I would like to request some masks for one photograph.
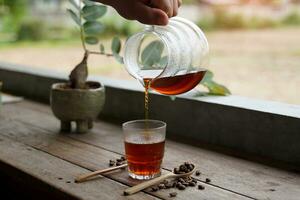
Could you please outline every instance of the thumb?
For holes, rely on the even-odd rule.
[[[166,13],[163,11],[157,8],[152,8],[144,4],[139,4],[137,9],[135,9],[139,11],[136,14],[136,19],[140,22],[144,24],[155,25],[167,25],[168,23],[168,19],[169,19]]]

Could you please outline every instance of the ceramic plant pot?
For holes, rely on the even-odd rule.
[[[61,124],[61,132],[71,132],[71,122],[76,122],[76,132],[80,133],[84,133],[93,127],[93,123],[94,119],[98,116],[103,107],[105,100],[105,88],[100,83],[96,82],[87,82],[88,89],[73,89],[66,83],[57,83],[52,85],[50,98],[51,108],[55,116],[60,120]]]

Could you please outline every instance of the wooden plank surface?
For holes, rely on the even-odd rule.
[[[14,140],[21,142],[38,149],[82,167],[92,170],[100,169],[106,167],[109,159],[120,157],[118,156],[120,155],[94,146],[77,141],[69,137],[59,134],[55,134],[36,127],[30,126],[17,120],[0,117],[0,130],[1,134]],[[247,199],[246,198],[210,185],[206,185],[206,189],[203,191],[196,188],[189,188],[178,195],[176,199],[187,199],[185,198],[195,199]],[[127,173],[124,169],[106,176],[112,179],[127,185],[134,185],[139,182],[129,178]],[[169,192],[171,192],[175,189],[169,189],[171,190],[155,192],[150,194],[159,198],[165,199],[169,199]]]
[[[194,140],[203,141],[212,144],[225,146],[258,155],[264,155],[276,159],[294,163],[300,167],[300,135],[298,134],[300,129],[299,115],[293,111],[296,106],[291,107],[286,105],[276,105],[277,109],[273,109],[272,113],[268,113],[270,104],[267,102],[263,103],[265,108],[261,110],[262,105],[256,106],[257,102],[247,99],[242,99],[243,105],[231,102],[236,100],[234,96],[225,97],[221,100],[217,102],[207,100],[184,97],[171,101],[167,96],[151,94],[151,114],[153,118],[160,119],[168,122],[168,130],[173,133]],[[49,103],[49,94],[52,83],[63,81],[63,77],[56,75],[51,77],[50,73],[42,73],[27,69],[28,67],[5,65],[0,67],[0,77],[5,82],[3,90],[4,91]],[[115,84],[110,81],[106,82],[102,79],[96,78],[98,81],[103,82],[106,87],[106,103],[103,111],[100,115],[112,118],[125,119],[143,118],[143,93],[125,85],[119,82]],[[184,117],[185,121],[179,125],[177,120]],[[250,102],[251,107],[244,106]],[[223,103],[226,98],[227,103]],[[200,135],[198,130],[202,130]],[[219,97],[213,97],[219,99]]]
[[[149,195],[140,193],[136,195],[127,197],[120,195],[127,186],[104,177],[101,178],[96,181],[88,182],[81,184],[74,183],[73,179],[76,175],[89,172],[88,170],[63,160],[44,152],[35,149],[31,147],[12,140],[0,134],[0,161],[1,165],[5,164],[10,165],[19,170],[31,176],[48,184],[47,190],[43,190],[43,196],[36,196],[36,198],[43,199],[50,199],[45,195],[52,195],[57,191],[59,191],[65,195],[55,197],[54,199],[89,199],[91,200],[108,199],[116,200],[114,199],[157,199]],[[30,184],[30,180],[26,180],[23,184]],[[16,172],[9,175],[11,176],[17,175]],[[34,187],[39,188],[40,186],[35,184]],[[15,185],[15,187],[22,187],[22,185]],[[3,169],[0,170],[3,174]],[[21,177],[15,177],[20,179]]]
[[[299,199],[300,193],[300,178],[299,173],[279,169],[226,155],[187,145],[172,141],[167,142],[166,154],[164,162],[165,169],[170,169],[178,164],[177,161],[190,160],[197,164],[203,173],[200,179],[202,180],[208,176],[213,180],[212,185],[231,191],[258,199],[289,199],[293,200]],[[109,123],[100,122],[95,125],[95,127],[91,134],[83,135],[69,135],[71,137],[84,142],[119,153],[123,152],[122,140],[120,127]],[[51,114],[50,108],[44,105],[27,102],[18,103],[18,108],[7,108],[9,112],[16,112],[19,108],[23,111],[12,118],[17,118],[21,121],[31,124],[50,131],[58,131],[58,122]],[[23,115],[31,116],[25,119]]]

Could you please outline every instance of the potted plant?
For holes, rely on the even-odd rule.
[[[69,81],[66,83],[56,83],[52,85],[50,97],[51,108],[54,114],[61,122],[61,132],[71,132],[71,122],[76,122],[76,132],[80,133],[84,133],[93,127],[93,121],[98,115],[102,109],[105,101],[105,88],[101,83],[97,82],[87,81],[88,73],[88,57],[92,54],[107,56],[114,56],[118,62],[123,62],[122,58],[119,54],[121,47],[121,40],[115,36],[112,41],[112,53],[105,53],[103,44],[100,44],[99,48],[100,51],[89,51],[86,44],[93,45],[99,44],[99,41],[97,35],[102,32],[104,28],[99,19],[104,16],[107,10],[107,6],[87,0],[81,0],[78,5],[74,0],[69,0],[73,7],[73,9],[67,9],[71,17],[78,26],[84,54],[82,61],[72,70],[69,76]]]

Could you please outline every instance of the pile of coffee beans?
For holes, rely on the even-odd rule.
[[[199,190],[203,190],[206,188],[202,185],[197,183],[199,182],[194,178],[190,176],[185,176],[187,177],[182,177],[171,180],[165,180],[157,185],[156,186],[152,186],[151,189],[152,192],[155,192],[159,190],[167,189],[171,188],[175,188],[179,190],[184,190],[188,187],[196,187],[196,185]],[[180,165],[180,166],[173,169],[174,174],[183,174],[188,173],[194,170],[195,166],[195,165],[189,162],[184,162],[184,163]],[[177,192],[172,192],[168,194],[171,197],[175,197],[177,196]],[[202,173],[198,170],[196,170],[195,173],[196,176],[200,176],[201,174]],[[210,182],[212,181],[208,178],[207,177],[205,182],[209,183]]]
[[[184,162],[184,163],[179,166],[180,167],[175,167],[173,171],[175,175],[176,174],[184,174],[190,172],[195,168],[194,164],[188,162]]]
[[[110,167],[123,165],[124,164],[126,163],[126,158],[123,156],[122,156],[119,158],[114,160],[110,159],[112,160],[109,160],[109,165]]]
[[[191,177],[192,176],[186,176],[188,177],[183,177],[174,179],[171,181],[165,180],[157,185],[151,187],[151,191],[155,192],[159,190],[173,188],[177,188],[179,190],[184,190],[188,187],[195,187],[197,184],[197,180]]]

